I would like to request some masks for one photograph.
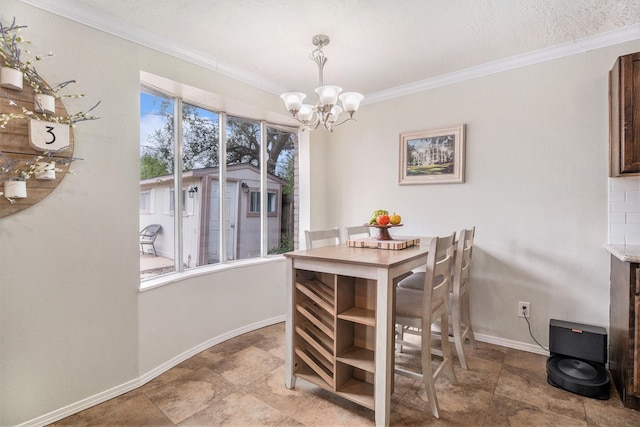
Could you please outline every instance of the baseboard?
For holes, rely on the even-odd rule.
[[[500,346],[528,352],[533,353],[549,356],[549,352],[546,350],[535,344],[531,344],[497,337],[488,335],[480,334],[474,332],[474,336],[476,340]]]
[[[135,379],[67,406],[20,424],[15,427],[43,427],[94,406],[131,391],[143,385],[184,361],[205,350],[215,345],[230,339],[258,329],[285,321],[284,315],[247,325],[206,341],[186,351],[157,367]]]

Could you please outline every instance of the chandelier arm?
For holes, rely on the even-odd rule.
[[[295,120],[309,130],[315,130],[318,126],[320,122],[320,120],[316,117],[315,121],[309,122],[305,122],[294,116],[293,119]]]
[[[356,119],[352,117],[351,117],[346,118],[346,119],[339,123],[335,123],[331,126],[333,127],[341,125],[345,123],[345,122],[352,121],[357,121]]]

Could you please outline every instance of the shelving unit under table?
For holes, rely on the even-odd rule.
[[[301,378],[345,398],[375,411],[376,425],[389,425],[391,392],[393,387],[393,300],[394,296],[393,279],[426,263],[429,238],[422,237],[417,245],[401,250],[386,250],[338,245],[287,253],[287,287],[286,358],[285,385],[293,389],[297,377]]]

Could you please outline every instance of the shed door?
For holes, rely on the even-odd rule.
[[[237,182],[227,182],[226,187],[226,219],[225,224],[226,246],[226,260],[234,260],[236,257],[236,232],[237,210]],[[215,263],[220,261],[219,251],[220,225],[220,220],[219,213],[220,207],[219,188],[217,180],[212,180],[211,185],[211,191],[209,228],[209,245],[208,249],[209,257],[208,263]]]

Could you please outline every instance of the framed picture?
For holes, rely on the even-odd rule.
[[[399,180],[399,185],[426,184],[457,183],[464,183],[465,141],[465,124],[441,129],[400,133]]]

